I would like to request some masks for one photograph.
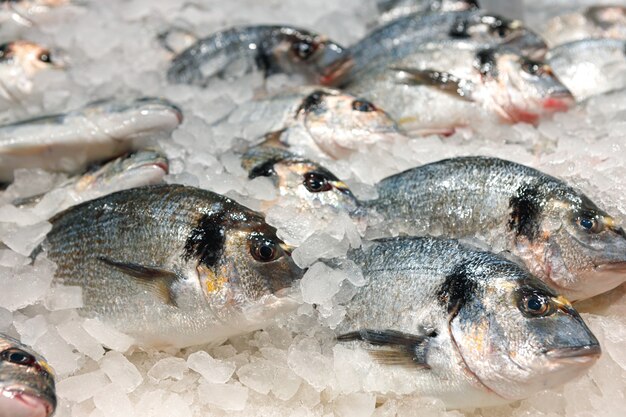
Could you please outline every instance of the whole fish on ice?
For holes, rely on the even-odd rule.
[[[57,401],[55,391],[54,373],[51,368],[42,357],[16,340],[0,332],[0,417],[49,417],[54,413]]]
[[[460,157],[440,161],[414,168],[382,180],[377,184],[378,198],[362,202],[364,206],[383,217],[385,225],[396,232],[419,234],[435,232],[450,237],[481,237],[494,246],[510,251],[521,259],[533,274],[572,300],[584,299],[610,290],[626,281],[626,234],[617,221],[583,194],[560,180],[529,167],[501,159],[484,157]]]
[[[277,73],[298,74],[314,84],[331,85],[344,75],[351,64],[350,56],[343,47],[323,36],[302,29],[286,26],[259,25],[236,27],[221,31],[200,40],[174,58],[167,73],[167,78],[170,83],[190,84],[205,87],[214,79],[232,80],[252,72],[261,72],[266,77]]]
[[[243,127],[241,134],[245,137],[263,135],[266,139],[270,139],[289,148],[295,152],[334,158],[343,158],[353,153],[365,150],[372,145],[381,142],[391,143],[404,137],[394,120],[382,109],[368,101],[331,88],[313,87],[303,87],[277,94],[261,100],[255,100],[241,105],[228,116],[227,122],[233,125]]]
[[[84,306],[79,312],[88,317],[94,317],[133,337],[139,345],[159,347],[173,346],[178,347],[221,342],[231,336],[260,328],[280,312],[297,306],[289,295],[291,284],[302,276],[302,271],[291,261],[290,250],[276,235],[276,230],[265,223],[262,216],[224,197],[208,191],[177,185],[157,185],[122,191],[70,208],[51,219],[52,228],[41,247],[57,265],[53,285],[69,285],[82,287]]]
[[[63,114],[45,116],[6,125],[0,127],[0,181],[10,181],[13,177],[13,170],[20,168],[40,168],[48,170],[73,173],[82,169],[91,162],[115,157],[145,144],[152,137],[169,133],[182,122],[182,114],[179,108],[166,100],[155,98],[142,98],[124,101],[106,100],[94,102],[78,110]]]
[[[371,359],[359,364],[357,378],[380,380],[393,384],[396,392],[439,398],[450,408],[471,408],[506,403],[529,397],[536,392],[560,385],[583,373],[596,361],[601,351],[597,340],[569,302],[516,264],[494,254],[473,249],[451,240],[428,237],[405,237],[374,241],[371,247],[350,252],[348,258],[360,265],[369,283],[356,289],[356,294],[349,302],[345,317],[337,328],[338,340],[367,350]]]
[[[603,38],[626,39],[626,7],[618,5],[595,5],[580,11],[575,12],[556,17],[547,22],[542,32],[542,36],[551,47],[579,40],[593,38]]]

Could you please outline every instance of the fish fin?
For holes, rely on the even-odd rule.
[[[363,329],[358,331],[352,332],[338,336],[337,340],[341,342],[358,341],[363,341],[375,346],[382,346],[386,349],[370,349],[370,354],[379,362],[383,364],[398,365],[406,365],[417,366],[421,368],[430,368],[426,359],[430,339],[437,336],[436,331],[423,329],[423,334],[416,335],[393,330],[379,330]]]
[[[420,85],[432,87],[443,92],[466,101],[473,101],[472,97],[473,83],[468,80],[462,79],[452,74],[446,72],[427,69],[423,70],[408,68],[391,68],[396,74],[396,82],[400,84],[413,85]]]
[[[172,282],[179,279],[178,275],[171,271],[153,267],[148,267],[134,263],[120,262],[114,261],[100,255],[97,259],[108,266],[118,270],[125,274],[137,279],[137,282],[149,292],[155,295],[165,303],[174,307],[178,307],[173,294],[171,287]]]
[[[278,130],[267,133],[263,136],[261,141],[258,146],[262,146],[276,148],[287,149],[287,145],[280,139],[286,131],[287,127],[282,129]]]

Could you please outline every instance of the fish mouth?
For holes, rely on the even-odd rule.
[[[8,388],[0,389],[0,402],[6,400],[15,402],[20,407],[30,411],[26,415],[30,417],[44,417],[51,416],[55,410],[56,406],[56,398],[46,398],[28,390],[26,391],[22,388],[14,388],[10,387]],[[17,412],[14,407],[9,407],[13,412]]]
[[[355,63],[353,59],[348,56],[337,60],[328,66],[324,68],[321,75],[319,79],[320,84],[325,86],[336,85],[340,80],[344,78],[347,74],[353,67]]]
[[[597,265],[595,269],[598,272],[609,272],[622,274],[626,274],[626,261],[622,261],[620,262],[614,262]]]
[[[567,92],[560,93],[554,94],[544,100],[542,104],[542,108],[550,112],[564,112],[570,109],[575,104],[575,100],[572,94]]]
[[[552,360],[554,360],[560,363],[568,363],[587,364],[595,362],[601,354],[601,349],[598,343],[588,345],[573,347],[558,348],[550,349],[545,352],[546,357]]]

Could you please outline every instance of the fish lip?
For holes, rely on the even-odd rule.
[[[324,68],[320,77],[319,81],[321,85],[331,85],[335,84],[345,76],[351,70],[355,63],[353,58],[349,56],[342,58],[340,58],[328,66]]]
[[[45,395],[41,395],[29,389],[25,389],[21,387],[7,387],[5,388],[0,388],[0,395],[17,400],[31,408],[35,408],[37,404],[42,404],[45,408],[47,416],[51,416],[56,408],[56,397],[49,398]]]
[[[598,272],[611,272],[626,273],[626,261],[618,261],[616,262],[610,262],[598,265],[596,265],[595,270]]]
[[[599,344],[591,344],[589,345],[549,349],[545,351],[545,355],[550,359],[556,360],[560,362],[569,362],[573,361],[579,363],[584,363],[597,360],[601,353],[601,348]]]

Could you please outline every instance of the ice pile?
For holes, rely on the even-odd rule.
[[[332,329],[341,319],[356,287],[365,284],[361,273],[349,263],[329,265],[316,260],[344,255],[349,248],[362,245],[361,232],[345,215],[326,216],[322,227],[317,216],[300,212],[290,203],[271,209],[266,216],[284,239],[299,246],[293,256],[300,265],[311,267],[299,285],[303,302],[298,311],[264,330],[229,340],[226,344],[166,352],[134,350],[132,339],[98,322],[82,318],[74,311],[83,304],[79,288],[49,289],[55,265],[41,257],[32,265],[28,256],[51,226],[45,221],[55,208],[53,200],[33,210],[16,208],[11,201],[49,191],[65,178],[33,170],[18,173],[15,183],[0,195],[0,252],[0,330],[19,337],[46,356],[58,373],[59,417],[337,416],[341,417],[446,416],[621,416],[626,408],[626,289],[622,286],[611,293],[580,304],[580,310],[603,346],[604,355],[587,375],[564,386],[508,406],[467,412],[446,411],[441,403],[409,395],[412,384],[395,369],[363,368],[363,354],[335,344]],[[113,0],[106,2],[85,2],[66,13],[57,10],[50,20],[28,29],[3,25],[2,32],[65,49],[72,64],[67,73],[44,76],[39,105],[10,110],[12,117],[77,108],[88,101],[113,95],[162,95],[182,106],[186,122],[161,144],[172,164],[168,181],[198,186],[226,194],[257,210],[276,193],[266,177],[248,181],[232,148],[240,146],[239,127],[215,122],[255,95],[259,88],[278,89],[289,81],[279,76],[265,80],[253,76],[236,83],[216,83],[206,90],[165,84],[164,76],[170,55],[158,46],[155,34],[177,24],[202,36],[231,25],[281,22],[312,28],[346,45],[363,35],[374,14],[374,2],[317,0],[172,2],[163,0]],[[346,161],[323,161],[333,172],[345,179],[360,197],[371,196],[371,185],[383,177],[416,165],[458,155],[491,155],[527,164],[569,181],[626,223],[626,146],[623,137],[626,108],[626,91],[591,99],[578,108],[541,123],[537,128],[527,125],[487,126],[477,134],[462,131],[444,139],[432,137],[380,146],[375,155],[357,154]],[[574,4],[570,0],[526,2],[526,19],[538,25],[556,9]],[[389,392],[384,399],[373,392]]]

